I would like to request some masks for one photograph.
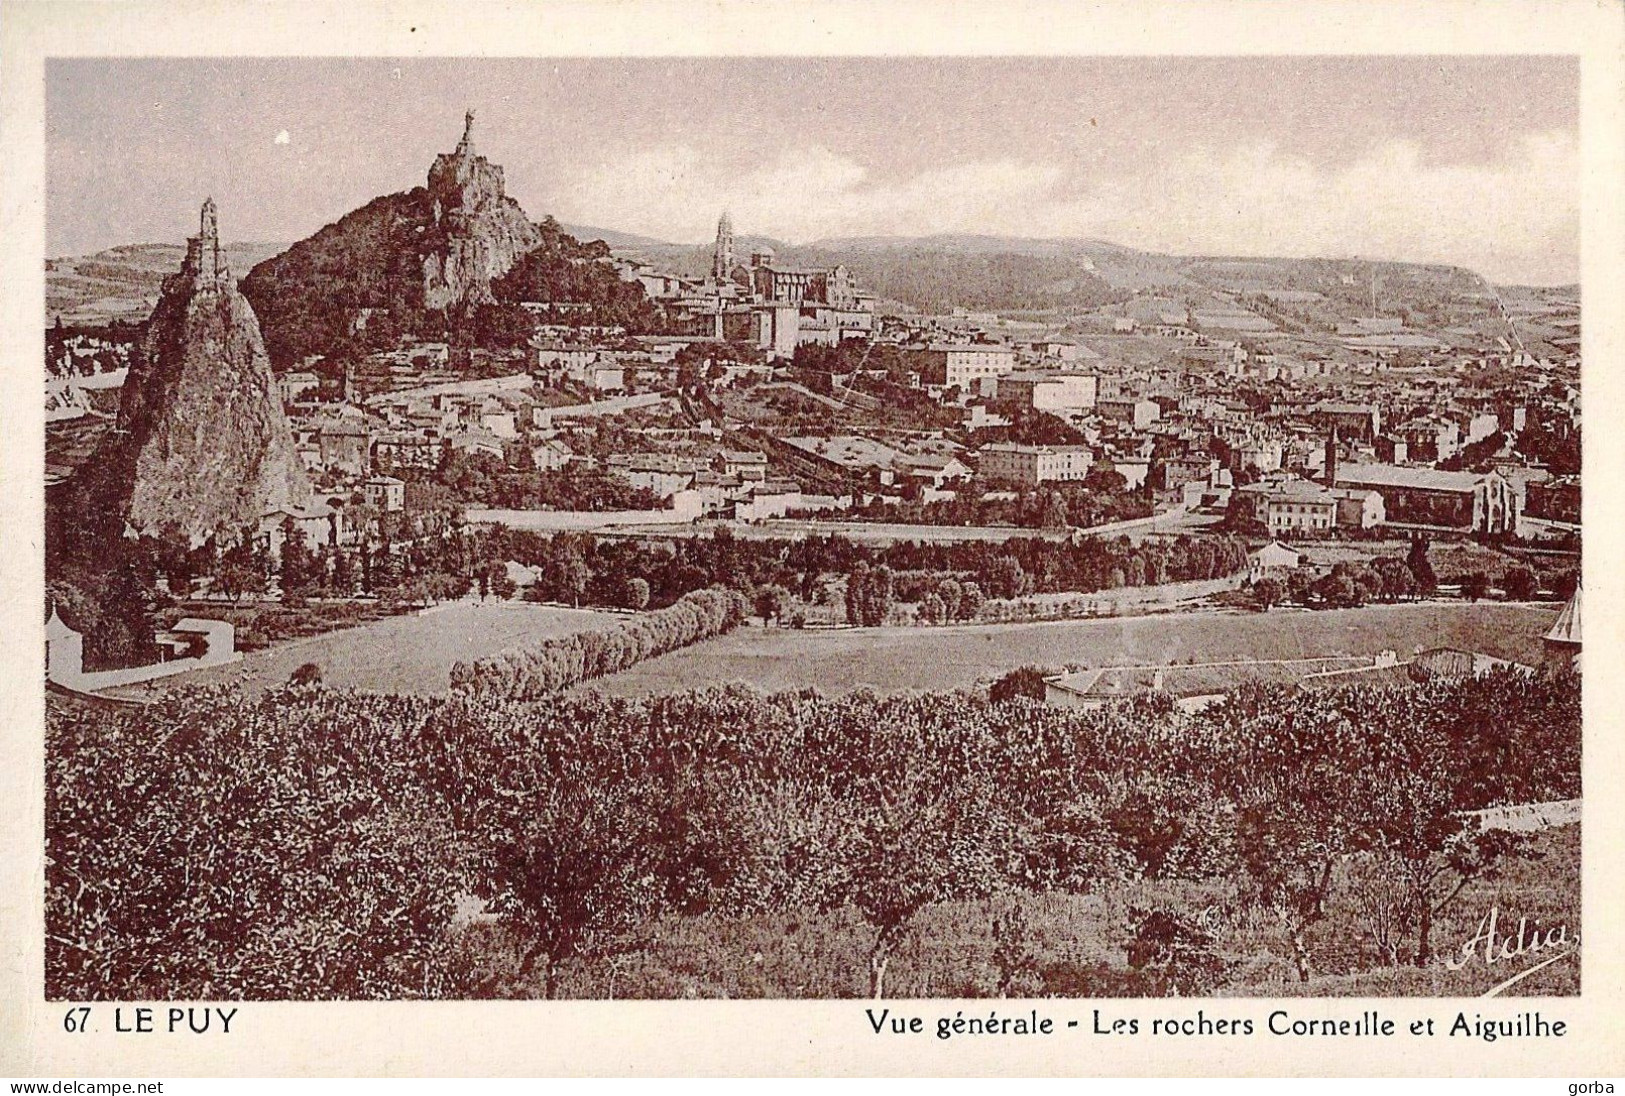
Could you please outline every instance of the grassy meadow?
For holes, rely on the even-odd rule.
[[[248,696],[284,683],[298,666],[311,661],[321,667],[324,682],[339,687],[378,692],[437,694],[447,692],[452,663],[490,656],[529,639],[599,628],[619,618],[613,613],[514,602],[450,602],[424,613],[409,613],[357,627],[247,653],[240,663],[192,672],[159,682],[157,686],[239,683]]]
[[[641,663],[622,673],[582,686],[618,696],[655,695],[718,682],[747,681],[767,691],[813,687],[832,692],[868,687],[884,692],[974,687],[1022,665],[1112,665],[1369,655],[1388,648],[1407,655],[1416,647],[1456,646],[1530,664],[1540,661],[1540,638],[1556,618],[1556,611],[1508,604],[1464,602],[1373,606],[1347,610],[1177,614],[1024,624],[878,628],[817,631],[752,627]]]

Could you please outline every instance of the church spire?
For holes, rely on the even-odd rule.
[[[728,279],[734,266],[734,250],[733,227],[730,214],[725,210],[719,219],[713,257],[713,277],[720,282]]]

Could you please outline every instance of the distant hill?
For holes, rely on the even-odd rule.
[[[565,232],[582,242],[601,241],[611,248],[616,250],[640,248],[675,248],[681,246],[647,236],[588,226],[560,225]]]
[[[1010,237],[978,234],[937,234],[921,237],[876,236],[836,237],[821,239],[807,246],[811,248],[852,253],[915,251],[964,254],[1018,254],[1045,257],[1092,257],[1095,252],[1125,252],[1133,250],[1089,239],[1053,239]]]
[[[760,246],[773,249],[778,263],[790,266],[849,266],[863,286],[885,300],[928,312],[946,312],[958,307],[987,311],[1085,311],[1147,293],[1190,307],[1205,307],[1239,298],[1289,330],[1330,330],[1340,318],[1370,313],[1373,276],[1379,312],[1406,316],[1410,324],[1438,327],[1467,323],[1499,335],[1505,325],[1482,316],[1494,291],[1478,274],[1456,267],[1347,258],[1300,258],[1168,255],[1093,239],[1030,238],[969,234],[944,234],[920,237],[883,236],[832,237],[797,246],[765,236],[737,235],[734,246],[741,259]],[[120,303],[139,312],[139,303],[156,295],[156,280],[178,257],[178,247],[148,254],[148,247],[111,250],[82,260],[53,260],[53,300],[84,302],[91,293],[107,298],[97,308],[114,315]],[[672,273],[699,279],[711,270],[711,245],[673,243],[646,236],[585,225],[559,228],[584,248],[605,247],[644,259]],[[528,287],[578,293],[570,270],[537,271],[532,263],[523,280]],[[105,276],[91,283],[79,272],[86,265]]]
[[[46,323],[53,324],[59,316],[65,324],[101,325],[114,320],[145,320],[158,300],[163,277],[178,271],[186,250],[183,244],[151,243],[118,246],[86,256],[53,258],[46,261]],[[238,242],[223,245],[223,251],[238,279],[242,277],[256,264],[284,249],[285,243]]]

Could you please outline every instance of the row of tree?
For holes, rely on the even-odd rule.
[[[457,662],[451,669],[451,685],[455,691],[525,700],[536,699],[588,680],[619,672],[641,661],[728,632],[738,625],[750,609],[740,592],[719,587],[691,592],[666,608],[627,620],[612,628],[549,637],[473,662]]]
[[[982,526],[1009,525],[1025,529],[1049,529],[1080,528],[1147,517],[1154,512],[1146,493],[1127,491],[1123,475],[1104,463],[1093,468],[1084,482],[1047,485],[1039,489],[987,493],[975,482],[958,485],[954,498],[921,501],[917,488],[909,499],[910,489],[905,486],[903,503],[875,499],[842,512],[841,519],[950,526]]]
[[[751,594],[760,587],[778,585],[810,604],[830,580],[846,580],[850,622],[882,621],[892,602],[918,603],[949,578],[961,587],[973,583],[982,598],[1011,599],[1038,593],[1090,593],[1107,589],[1229,577],[1247,566],[1247,546],[1240,537],[1184,537],[1135,543],[1124,537],[1055,541],[1019,536],[1002,542],[927,543],[902,542],[883,547],[862,544],[840,536],[812,536],[801,540],[738,538],[723,529],[710,536],[659,542],[494,529],[481,533],[481,558],[512,560],[535,569],[539,575],[534,595],[538,600],[629,607],[630,581],[640,579],[650,605],[660,607],[695,589],[719,584]],[[882,567],[890,574],[890,582],[877,576]]]
[[[1330,913],[1376,902],[1358,881],[1375,864],[1391,885],[1376,962],[1430,962],[1432,919],[1509,847],[1460,812],[1499,804],[1579,795],[1579,681],[1498,671],[1482,677],[1311,692],[1252,686],[1199,713],[1183,713],[1160,694],[1091,711],[1044,707],[1009,689],[998,702],[966,692],[917,696],[762,694],[741,685],[638,700],[572,695],[519,704],[488,688],[436,699],[289,687],[249,702],[224,690],[177,692],[137,710],[53,703],[47,729],[46,993],[53,999],[232,999],[553,995],[575,975],[649,943],[662,917],[850,914],[867,929],[848,992],[884,993],[888,969],[931,905],[1019,893],[1087,892],[1129,880],[1193,881],[1215,902],[1199,933],[1187,909],[1141,910],[1123,924],[1131,964],[1165,963],[1182,993],[1208,989],[1224,964],[1201,939],[1234,930],[1234,947],[1259,948],[1259,916],[1307,981],[1320,963],[1314,930]],[[461,928],[455,910],[472,895],[498,923],[487,933]]]
[[[1413,538],[1406,560],[1391,556],[1376,557],[1368,562],[1339,561],[1323,574],[1303,565],[1278,575],[1266,575],[1252,585],[1253,598],[1264,608],[1287,602],[1326,608],[1350,608],[1378,602],[1389,603],[1437,593],[1439,582],[1429,558],[1427,539]],[[1543,573],[1523,562],[1511,562],[1502,569],[1500,580],[1503,597],[1511,602],[1533,600],[1545,589],[1562,599],[1572,595],[1578,582],[1578,570],[1563,564]],[[1461,595],[1472,601],[1487,599],[1492,589],[1489,573],[1474,570],[1459,577]]]

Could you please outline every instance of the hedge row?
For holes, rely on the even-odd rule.
[[[457,662],[451,670],[451,687],[456,692],[508,699],[535,700],[579,683],[623,670],[639,662],[727,632],[735,628],[749,611],[745,598],[736,590],[713,587],[688,593],[668,608],[640,615],[611,629],[550,637],[473,662]]]

